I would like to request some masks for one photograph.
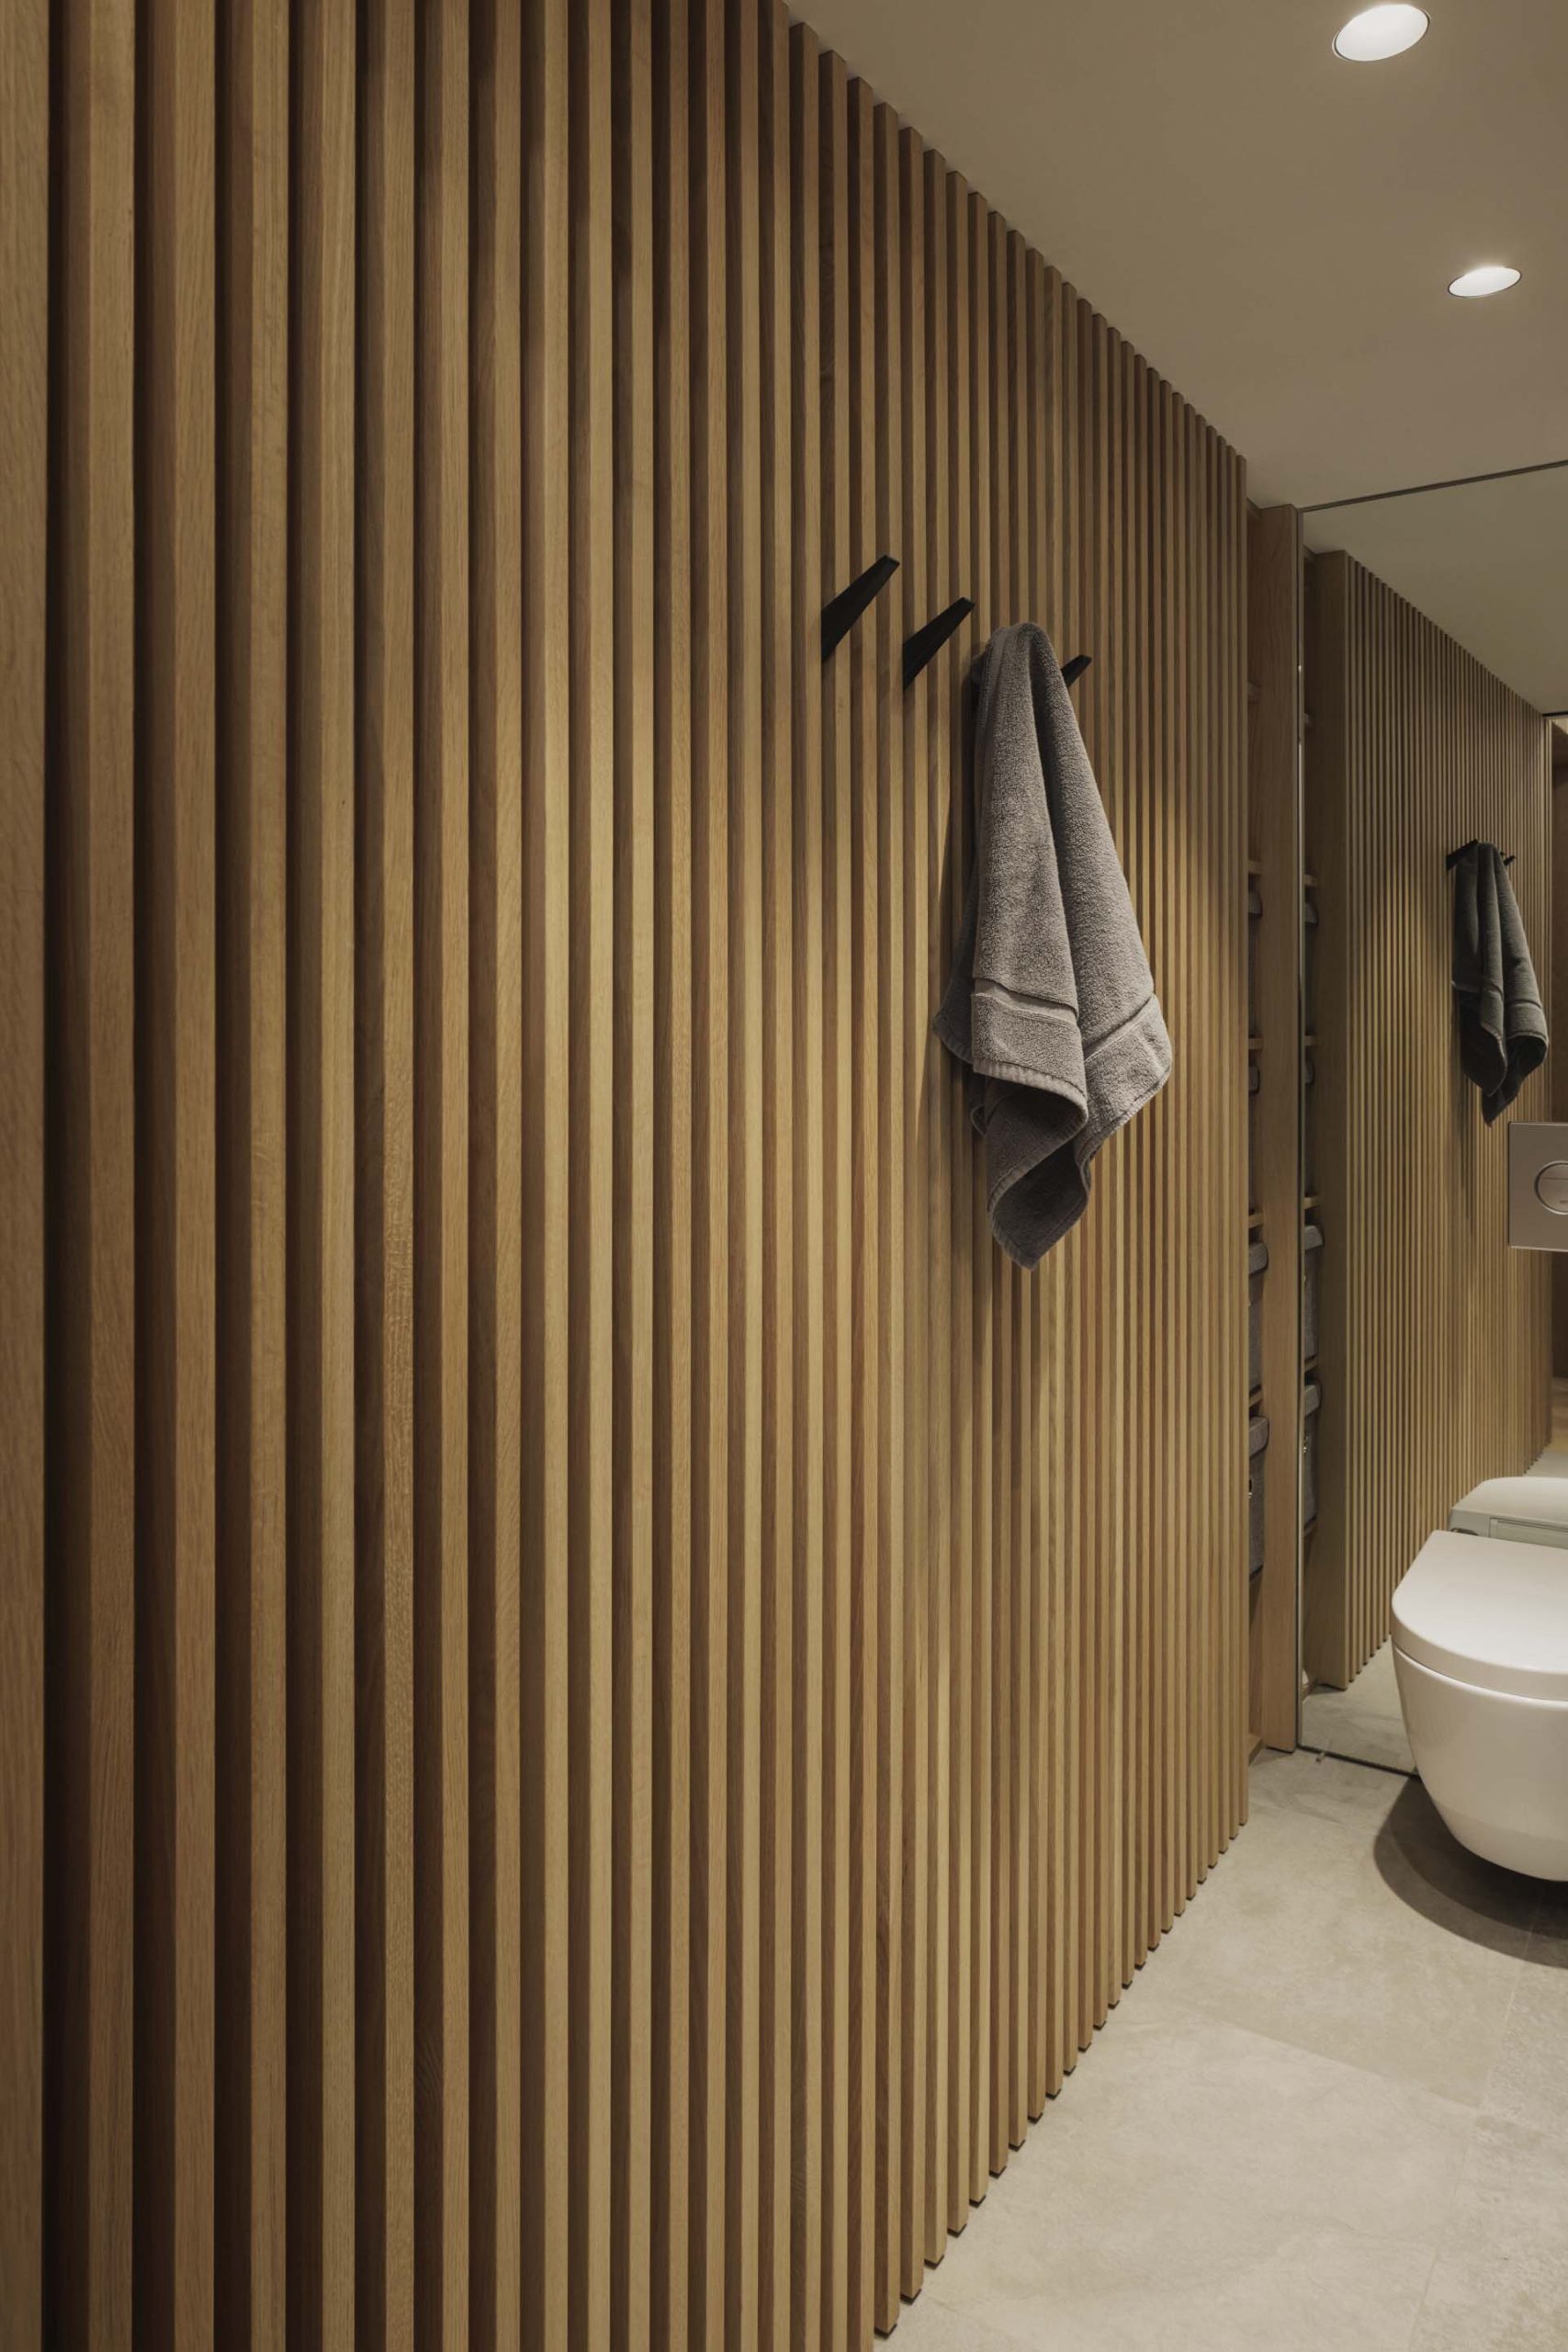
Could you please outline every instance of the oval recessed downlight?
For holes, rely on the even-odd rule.
[[[1519,281],[1520,272],[1516,268],[1504,265],[1485,265],[1464,272],[1450,282],[1449,289],[1451,294],[1463,299],[1479,299],[1508,289]]]
[[[1380,5],[1359,13],[1341,28],[1333,43],[1336,53],[1350,62],[1382,62],[1403,53],[1420,40],[1428,29],[1429,20],[1424,9],[1412,5]]]

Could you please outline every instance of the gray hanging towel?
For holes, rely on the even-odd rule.
[[[953,968],[934,1026],[944,1045],[976,1074],[970,1115],[985,1140],[988,1214],[998,1242],[1019,1265],[1032,1270],[1088,1207],[1093,1156],[1168,1080],[1171,1051],[1122,872],[1060,668],[1044,630],[1025,625],[998,629],[976,663],[973,764],[977,841]]]
[[[1512,1104],[1529,1077],[1544,1060],[1548,1044],[1547,1025],[1527,937],[1502,854],[1489,843],[1471,843],[1455,865],[1452,984],[1456,1000],[1461,1068],[1481,1091],[1483,1119],[1491,1125]]]

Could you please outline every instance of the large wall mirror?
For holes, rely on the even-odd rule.
[[[1309,510],[1304,515],[1303,698],[1303,1246],[1299,1729],[1303,1744],[1400,1771],[1415,1770],[1400,1707],[1393,1597],[1412,1561],[1480,1480],[1532,1471],[1568,1476],[1568,1453],[1552,1448],[1551,1374],[1568,1371],[1568,1327],[1553,1345],[1553,1281],[1568,1299],[1568,1261],[1508,1248],[1507,1125],[1568,1114],[1568,1092],[1550,1054],[1506,1109],[1489,1104],[1461,1062],[1453,983],[1454,857],[1472,842],[1500,853],[1549,1019],[1568,1049],[1568,1012],[1556,1001],[1553,928],[1568,929],[1553,871],[1568,863],[1568,828],[1552,824],[1553,778],[1562,779],[1568,738],[1551,716],[1568,711],[1568,629],[1560,582],[1568,533],[1568,464]]]

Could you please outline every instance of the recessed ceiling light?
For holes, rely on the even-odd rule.
[[[1486,265],[1469,270],[1450,282],[1449,289],[1451,294],[1465,299],[1477,299],[1505,291],[1519,282],[1520,273],[1517,268],[1503,265]]]
[[[1348,20],[1332,44],[1338,56],[1350,62],[1382,62],[1400,54],[1413,47],[1428,31],[1429,20],[1424,9],[1411,5],[1379,5],[1365,10]]]

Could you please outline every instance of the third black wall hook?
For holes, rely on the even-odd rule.
[[[974,609],[973,599],[959,597],[905,641],[903,651],[903,681],[906,688],[912,683],[942,646]]]
[[[822,658],[825,662],[899,565],[897,559],[885,553],[828,603],[822,613]]]

